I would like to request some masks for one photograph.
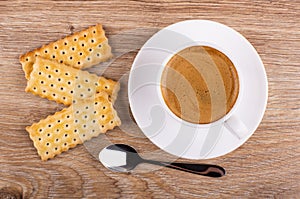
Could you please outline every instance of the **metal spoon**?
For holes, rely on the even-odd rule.
[[[225,175],[225,169],[221,167],[216,165],[204,164],[198,164],[174,163],[176,162],[171,163],[151,160],[144,159],[140,157],[136,150],[130,146],[123,144],[114,144],[116,145],[111,145],[103,149],[99,154],[99,159],[104,166],[109,169],[113,171],[122,172],[128,172],[134,169],[138,164],[143,163],[147,163],[166,167],[175,169],[192,173],[205,176],[214,177],[220,177]]]

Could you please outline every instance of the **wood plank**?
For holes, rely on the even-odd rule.
[[[168,0],[158,1],[153,0],[133,1],[34,1],[21,0],[17,1],[0,1],[0,74],[0,197],[9,196],[28,198],[194,198],[202,197],[217,198],[296,198],[300,195],[300,85],[300,23],[300,2],[296,0],[287,0],[195,1]],[[24,92],[26,81],[18,59],[21,54],[47,43],[97,23],[103,24],[109,38],[115,38],[114,51],[126,53],[118,58],[105,71],[102,65],[89,71],[119,80],[129,70],[136,54],[143,43],[157,30],[173,23],[188,19],[210,19],[226,24],[243,34],[253,45],[261,56],[267,72],[269,84],[269,95],[267,111],[261,124],[252,137],[242,146],[233,152],[221,157],[209,160],[197,161],[178,159],[178,161],[219,164],[227,169],[227,175],[219,179],[213,179],[147,165],[150,170],[156,168],[154,172],[142,172],[144,168],[140,167],[131,174],[114,173],[104,168],[94,157],[98,152],[92,148],[92,142],[77,147],[47,162],[41,162],[26,132],[25,127],[63,108],[63,106]],[[118,128],[104,136],[97,137],[94,142],[99,141],[99,147],[118,142],[130,144],[146,156],[151,152],[157,152],[158,148],[154,145],[139,132],[130,132],[137,127],[131,124],[126,128]],[[126,107],[127,101],[123,99],[120,111],[127,111]],[[163,152],[159,152],[163,157],[175,158]],[[123,41],[119,39],[125,36],[133,41]]]

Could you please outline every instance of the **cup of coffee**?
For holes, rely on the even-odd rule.
[[[137,55],[132,66],[128,82],[128,96],[132,114],[139,128],[155,145],[171,154],[181,157],[195,159],[206,159],[221,156],[234,150],[243,144],[255,131],[262,119],[267,103],[267,79],[263,64],[254,47],[239,33],[227,26],[216,22],[204,20],[188,20],[171,25],[159,31],[146,42]]]
[[[238,71],[229,57],[219,50],[211,46],[201,45],[194,45],[185,48],[173,54],[167,61],[161,73],[160,83],[161,97],[164,102],[165,106],[173,116],[184,122],[199,126],[215,125],[224,122],[226,127],[235,134],[240,137],[247,132],[246,126],[233,115],[235,109],[238,104],[241,87],[241,80],[239,76]]]

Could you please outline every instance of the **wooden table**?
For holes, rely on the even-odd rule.
[[[300,194],[300,36],[300,0],[250,0],[232,1],[228,0],[218,1],[149,1],[85,1],[19,1],[0,1],[0,64],[1,68],[0,83],[0,198],[10,197],[39,198],[195,198],[201,197],[220,198],[298,198]],[[242,146],[233,152],[222,157],[201,161],[177,160],[190,162],[220,164],[226,168],[228,174],[223,178],[213,179],[163,168],[148,172],[135,172],[131,174],[114,173],[103,167],[93,156],[86,145],[81,145],[46,162],[40,160],[26,131],[25,127],[57,111],[61,110],[63,106],[24,92],[26,81],[18,59],[19,55],[54,40],[97,23],[102,23],[115,48],[130,45],[124,54],[117,58],[103,74],[110,78],[119,79],[129,69],[138,50],[146,39],[159,29],[176,22],[189,19],[208,19],[223,23],[242,33],[255,46],[263,61],[268,75],[269,89],[268,106],[262,122],[251,138]],[[158,150],[148,139],[117,128],[105,136],[99,135],[98,140],[127,143],[135,147],[140,152],[145,153]],[[100,73],[101,67],[90,69],[91,72]],[[122,41],[122,35],[128,35],[124,38],[131,40]]]

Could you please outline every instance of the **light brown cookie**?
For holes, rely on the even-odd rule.
[[[78,144],[97,136],[101,133],[104,133],[108,130],[110,130],[117,126],[121,125],[121,122],[111,102],[109,101],[107,93],[101,92],[96,95],[95,100],[83,100],[74,104],[71,106],[44,119],[37,123],[35,123],[31,126],[26,128],[32,141],[33,141],[35,147],[42,160],[46,160],[55,156],[74,147]]]
[[[20,61],[24,70],[26,79],[29,79],[30,74],[32,70],[32,67],[36,57],[40,56],[45,58],[54,60],[60,63],[63,63],[69,66],[80,69],[90,67],[96,64],[107,60],[112,57],[111,48],[105,35],[102,25],[98,24],[80,32],[78,32],[57,41],[44,45],[40,48],[36,49],[25,54],[20,57]]]
[[[112,102],[116,99],[119,88],[119,83],[112,80],[107,79],[88,72],[66,66],[55,61],[46,59],[38,56],[36,59],[25,90],[27,92],[31,92],[44,98],[68,105],[77,100],[90,98],[94,99],[94,95],[99,92],[104,91],[108,94]]]

